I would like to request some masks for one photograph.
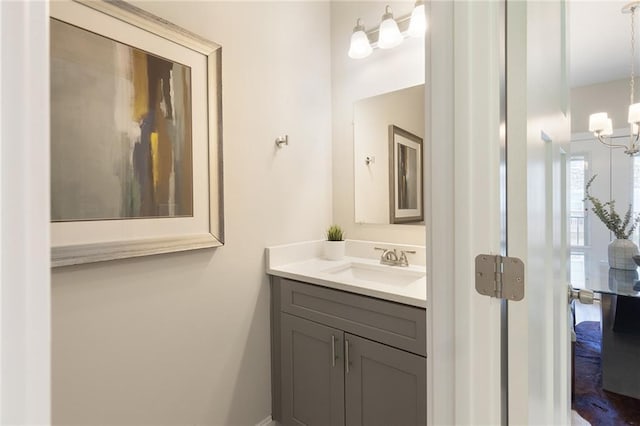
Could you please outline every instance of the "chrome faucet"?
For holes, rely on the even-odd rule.
[[[383,252],[380,258],[380,263],[383,264],[387,265],[391,265],[393,266],[398,264],[398,258],[397,253],[395,249],[392,249],[394,250],[376,247],[373,249],[378,250]]]
[[[415,254],[415,251],[409,250],[401,250],[399,258],[396,249],[388,249],[384,248],[374,247],[375,250],[378,250],[383,252],[380,258],[380,263],[385,265],[396,266],[409,266],[408,260],[406,254]]]

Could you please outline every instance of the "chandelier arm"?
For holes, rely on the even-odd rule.
[[[597,139],[603,144],[613,149],[620,148],[628,149],[629,147],[625,145],[619,144],[615,144],[609,143],[605,141],[605,136],[599,135],[597,135]]]

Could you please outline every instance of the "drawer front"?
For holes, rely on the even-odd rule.
[[[281,311],[312,320],[363,337],[421,355],[426,357],[426,314],[424,309],[323,287],[280,278],[280,301]]]

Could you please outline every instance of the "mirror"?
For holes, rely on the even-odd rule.
[[[424,224],[424,207],[422,181],[423,171],[423,143],[425,130],[424,121],[424,84],[360,100],[354,103],[354,172],[355,222],[370,224]]]

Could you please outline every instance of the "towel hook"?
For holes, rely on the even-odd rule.
[[[275,143],[278,148],[282,148],[282,145],[284,145],[288,146],[288,135],[284,135],[277,138],[276,137]]]

